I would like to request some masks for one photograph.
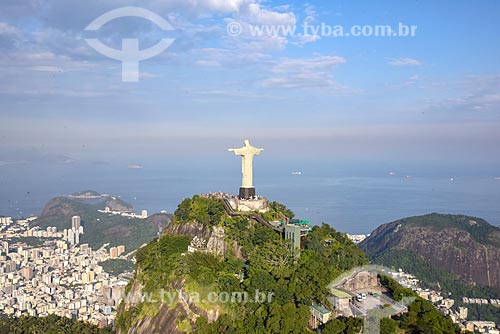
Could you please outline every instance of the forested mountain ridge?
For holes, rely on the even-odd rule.
[[[116,322],[117,331],[121,334],[130,333],[190,333],[213,334],[219,333],[298,334],[308,332],[309,308],[312,303],[329,305],[327,285],[335,278],[350,269],[369,263],[364,253],[342,233],[325,224],[313,228],[303,241],[303,247],[299,256],[291,251],[290,243],[275,231],[256,222],[244,215],[231,217],[225,213],[221,203],[212,199],[195,196],[182,202],[166,229],[164,235],[138,251],[135,275],[126,290],[129,296],[151,296],[155,302],[144,299],[129,298],[120,306]],[[455,333],[455,328],[449,319],[445,320],[433,307],[420,301],[412,309],[412,318],[383,321],[384,333],[413,333],[425,326],[434,326],[434,333]],[[356,333],[362,331],[363,321],[358,318],[340,318],[333,321],[323,329],[323,333]],[[203,251],[187,252],[188,247],[194,237],[202,239],[207,237],[209,245],[214,238],[219,238],[215,252],[223,249],[225,253],[217,255]],[[245,293],[251,298],[247,301],[207,302],[206,295],[211,292],[220,293]],[[175,291],[184,297],[167,300],[160,297]],[[262,302],[256,302],[256,296],[263,292],[273,297]],[[415,315],[424,315],[429,321],[414,322]]]
[[[38,226],[43,229],[49,226],[57,227],[59,231],[71,228],[71,217],[76,215],[81,217],[82,226],[84,227],[84,233],[80,238],[80,243],[88,243],[93,249],[97,249],[107,242],[112,246],[125,245],[127,252],[131,251],[148,242],[158,234],[159,227],[166,225],[170,216],[166,214],[155,214],[145,219],[141,219],[109,214],[97,211],[109,206],[111,210],[116,210],[122,212],[128,212],[133,210],[133,206],[117,197],[108,196],[98,201],[92,201],[75,198],[61,197],[57,197],[47,202],[42,212],[38,218],[30,224],[34,227]]]
[[[419,256],[432,265],[457,275],[465,282],[494,288],[500,291],[500,228],[490,225],[484,219],[460,215],[433,214],[407,218],[382,225],[374,231],[360,245],[370,259],[375,260],[391,250],[398,251],[402,250],[410,251]]]
[[[211,291],[232,293],[237,292],[247,293],[251,300],[261,291],[273,296],[270,302],[225,303],[189,302],[184,305],[176,299],[173,304],[161,303],[124,303],[117,319],[117,327],[120,333],[147,333],[154,327],[172,333],[218,333],[223,332],[248,333],[303,333],[307,327],[309,316],[309,307],[312,301],[326,303],[327,287],[333,277],[347,270],[368,263],[362,251],[343,234],[326,225],[315,227],[304,241],[304,248],[299,257],[292,254],[289,242],[285,241],[280,234],[259,224],[245,216],[231,217],[226,214],[221,203],[215,200],[195,196],[182,202],[162,237],[137,252],[137,267],[134,279],[129,285],[128,292],[150,292],[154,294],[161,289],[182,290],[191,296],[195,293]],[[224,228],[226,251],[223,257],[201,252],[187,253],[188,244],[193,237],[208,237],[216,228]],[[323,241],[329,239],[328,245]]]

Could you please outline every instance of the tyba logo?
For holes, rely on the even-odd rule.
[[[139,50],[139,40],[135,38],[122,38],[122,50],[112,49],[97,39],[84,39],[90,46],[100,53],[112,59],[118,60],[122,62],[122,81],[131,82],[135,82],[139,81],[139,62],[156,56],[166,50],[176,40],[169,38],[163,38],[155,45],[143,50]],[[146,19],[154,23],[164,31],[169,31],[174,30],[170,23],[157,14],[143,8],[137,7],[124,7],[112,10],[104,14],[97,18],[86,27],[84,31],[97,31],[104,25],[109,22],[116,19],[126,17],[137,17]]]

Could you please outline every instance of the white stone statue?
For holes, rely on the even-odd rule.
[[[241,148],[237,149],[229,149],[228,151],[234,152],[236,156],[237,155],[242,157],[242,188],[253,188],[253,166],[252,168],[253,157],[260,154],[263,149],[259,148],[252,147],[249,142],[249,140],[244,140],[245,146]]]

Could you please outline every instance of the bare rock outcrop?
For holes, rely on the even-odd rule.
[[[482,219],[458,215],[431,214],[423,216],[408,218],[382,225],[378,228],[366,239],[359,245],[371,258],[375,258],[388,250],[403,250],[410,251],[422,257],[435,267],[441,268],[458,275],[466,282],[495,288],[500,291],[500,228],[491,225]]]

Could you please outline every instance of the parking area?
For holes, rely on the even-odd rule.
[[[362,309],[369,310],[370,310],[381,307],[384,305],[381,299],[370,295],[367,295],[365,299],[361,301],[355,301],[355,305]]]
[[[364,316],[368,314],[372,310],[387,307],[389,304],[393,310],[395,314],[404,311],[406,308],[393,300],[387,296],[383,294],[375,293],[366,294],[366,296],[362,301],[354,298],[351,306],[351,311],[353,315],[358,316]]]

